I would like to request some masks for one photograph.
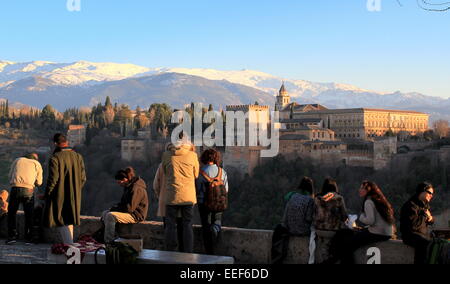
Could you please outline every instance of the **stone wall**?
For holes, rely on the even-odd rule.
[[[271,241],[273,232],[265,230],[256,230],[233,228],[224,228],[219,240],[217,251],[217,255],[230,256],[234,257],[236,263],[247,264],[266,264],[270,263],[271,253]],[[164,250],[164,232],[162,224],[158,222],[145,222],[141,224],[131,225],[122,225],[118,226],[118,231],[119,235],[136,234],[141,235],[144,240],[144,248],[149,249]],[[381,252],[381,263],[386,264],[409,264],[413,263],[413,257],[414,253],[413,249],[401,243],[401,241],[394,240],[370,246],[379,248]],[[294,237],[290,239],[288,255],[284,263],[295,264],[307,264],[309,256],[308,250],[309,244],[309,238],[305,237]],[[84,234],[91,234],[100,228],[101,224],[99,218],[95,217],[82,217],[82,225],[75,230],[75,237]],[[318,236],[316,253],[316,261],[320,262],[326,259],[330,235],[323,235]],[[201,230],[200,226],[194,226],[194,238],[195,240],[194,249],[196,253],[203,253]],[[368,246],[357,251],[355,257],[358,263],[367,263],[367,252]],[[46,230],[44,235],[47,242],[58,242],[58,238],[53,230]],[[19,232],[23,237],[23,215],[19,215],[18,226]],[[3,223],[0,230],[0,234],[5,238],[6,228]]]

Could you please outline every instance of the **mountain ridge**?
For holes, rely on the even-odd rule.
[[[429,96],[415,92],[404,93],[400,92],[384,93],[367,90],[347,84],[335,83],[319,83],[303,80],[294,80],[282,78],[260,71],[243,69],[226,71],[200,68],[150,68],[132,64],[116,63],[97,63],[86,61],[78,61],[70,63],[58,63],[47,61],[35,61],[18,63],[10,61],[0,61],[0,96],[26,104],[41,104],[44,100],[50,103],[56,100],[55,107],[90,105],[95,104],[109,91],[123,102],[132,106],[143,102],[148,103],[164,98],[178,106],[186,100],[194,99],[216,105],[250,103],[257,101],[273,105],[275,95],[283,81],[293,101],[300,103],[319,103],[331,108],[347,108],[362,107],[409,110],[427,112],[435,119],[441,118],[450,119],[449,109],[450,99]],[[164,88],[159,88],[161,76],[165,74],[179,74],[171,80],[186,80],[190,82],[189,87],[176,88],[178,84],[168,85]],[[178,94],[181,90],[188,94],[184,96]],[[163,94],[157,94],[155,90],[160,90]],[[186,78],[180,74],[191,76]],[[176,89],[171,91],[170,86]],[[198,92],[201,96],[192,93]],[[148,79],[155,76],[154,80]],[[130,89],[124,89],[126,85]]]

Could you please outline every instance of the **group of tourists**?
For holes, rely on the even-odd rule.
[[[199,159],[192,143],[181,135],[176,143],[168,143],[153,181],[153,189],[158,200],[157,216],[162,217],[164,225],[165,250],[193,253],[194,237],[192,225],[195,205],[197,206],[201,222],[204,248],[207,254],[214,254],[222,228],[222,215],[227,207],[228,180],[226,171],[220,167],[221,161],[220,152],[213,149],[204,150]],[[281,259],[285,256],[288,236],[310,236],[310,250],[314,250],[316,237],[332,233],[329,252],[330,257],[324,263],[354,263],[353,253],[362,246],[389,240],[395,236],[395,225],[394,210],[378,185],[370,181],[363,181],[358,192],[363,201],[359,216],[349,215],[337,184],[332,178],[326,178],[320,191],[316,193],[313,180],[305,176],[301,181],[297,191],[285,195],[286,206],[281,224],[274,231],[273,244],[282,239],[282,251],[277,254],[276,246],[272,248],[272,256]],[[25,238],[28,243],[39,241],[39,226],[56,228],[64,244],[74,244],[73,229],[80,224],[82,189],[86,182],[86,173],[83,158],[69,146],[66,136],[62,134],[55,134],[54,139],[55,149],[49,161],[48,176],[44,194],[35,194],[35,188],[43,185],[43,172],[37,153],[28,154],[15,160],[11,167],[9,175],[11,191],[0,191],[0,218],[6,218],[8,223],[8,237],[7,244],[13,244],[17,241],[16,214],[21,203],[25,214]],[[118,171],[113,178],[124,191],[119,203],[102,213],[101,218],[103,226],[101,240],[105,243],[112,243],[116,238],[116,224],[136,224],[147,219],[149,207],[149,201],[146,183],[131,166]],[[425,262],[427,248],[430,243],[429,227],[434,221],[429,204],[434,194],[434,188],[430,183],[424,182],[417,185],[416,194],[402,206],[400,214],[400,232],[404,243],[415,248],[415,263]],[[35,197],[44,204],[38,211],[35,207]],[[314,262],[314,258],[310,258],[310,263]]]
[[[203,240],[206,254],[213,254],[221,229],[223,212],[227,207],[228,180],[226,171],[220,167],[220,152],[213,149],[208,149],[203,152],[200,158],[200,163],[193,144],[181,136],[179,141],[174,144],[168,144],[164,153],[153,183],[154,191],[159,200],[157,215],[163,218],[165,233],[165,242],[166,250],[192,253],[194,242],[192,224],[194,213],[193,208],[197,203],[202,226]]]
[[[323,263],[354,263],[354,253],[358,248],[368,245],[389,240],[395,237],[396,230],[395,226],[394,209],[378,185],[370,181],[363,181],[358,191],[359,196],[363,199],[362,207],[358,216],[349,215],[345,205],[344,198],[340,195],[336,181],[330,178],[325,179],[321,191],[315,195],[314,182],[310,177],[304,177],[301,181],[297,192],[291,192],[286,197],[286,206],[281,224],[276,230],[273,244],[282,239],[291,236],[310,236],[313,244],[317,236],[332,236],[329,249],[329,258]],[[418,185],[415,194],[402,206],[400,214],[400,233],[404,243],[415,248],[415,263],[424,263],[426,259],[426,252],[431,240],[429,226],[435,222],[430,210],[430,203],[434,194],[434,188],[429,182],[423,182]],[[276,246],[272,249],[278,258],[274,260],[280,262],[286,255],[286,246],[288,242],[278,242],[282,247],[277,256]]]
[[[167,146],[153,182],[153,188],[159,201],[157,215],[163,218],[165,234],[165,248],[170,251],[193,252],[194,241],[192,225],[195,205],[197,204],[202,225],[205,253],[214,254],[214,248],[221,231],[221,221],[222,213],[227,207],[228,180],[226,172],[220,166],[220,152],[213,149],[204,150],[199,161],[194,145],[180,134],[180,140]],[[17,242],[18,235],[16,225],[16,214],[21,203],[25,214],[25,239],[27,243],[39,242],[40,227],[56,228],[63,244],[74,244],[74,226],[80,225],[82,189],[86,182],[86,172],[82,156],[69,146],[66,135],[56,134],[54,138],[55,149],[49,161],[48,177],[44,194],[36,194],[35,189],[43,184],[43,172],[37,153],[28,154],[15,160],[11,167],[9,177],[11,188],[10,192],[5,190],[0,192],[0,218],[6,218],[8,223],[8,238],[6,243],[11,245]],[[149,201],[146,182],[135,171],[131,166],[118,171],[113,178],[123,190],[121,201],[101,214],[102,227],[101,232],[101,242],[110,243],[116,239],[116,224],[133,224],[145,221],[148,215]],[[35,197],[44,203],[40,211],[35,209]]]

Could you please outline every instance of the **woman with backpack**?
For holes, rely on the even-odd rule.
[[[214,254],[214,248],[216,244],[218,236],[221,231],[222,215],[227,206],[228,181],[226,171],[219,166],[220,162],[220,152],[213,149],[207,149],[202,154],[200,158],[202,165],[200,171],[199,177],[196,181],[197,202],[201,220],[205,252],[208,254]]]

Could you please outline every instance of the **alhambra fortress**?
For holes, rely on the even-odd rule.
[[[361,108],[347,109],[331,109],[319,104],[298,104],[292,101],[283,83],[276,99],[275,110],[280,112],[280,122],[278,126],[280,130],[279,153],[290,159],[294,159],[298,157],[309,158],[315,163],[328,164],[344,164],[350,166],[358,166],[379,169],[384,168],[397,152],[397,137],[388,137],[386,133],[410,135],[420,134],[428,130],[429,120],[429,114],[412,111],[405,111]],[[224,155],[224,165],[236,167],[250,174],[253,172],[254,168],[267,160],[260,157],[261,151],[265,147],[239,147],[226,147]],[[270,107],[255,105],[227,106],[227,111],[267,111]],[[249,125],[259,121],[252,121],[250,117],[246,124],[247,130]]]
[[[409,155],[397,155],[400,149],[408,152],[424,145],[411,145],[396,138],[422,134],[429,129],[429,114],[413,111],[391,110],[363,108],[341,109],[329,109],[325,106],[318,104],[299,104],[295,102],[291,102],[291,98],[283,82],[276,98],[276,102],[273,109],[279,112],[279,123],[273,123],[267,121],[270,135],[270,128],[275,127],[279,129],[279,154],[289,159],[295,159],[299,157],[309,159],[314,163],[333,166],[340,165],[371,168],[377,170],[400,161],[411,158],[418,153],[409,153]],[[249,146],[250,126],[263,123],[259,115],[247,117],[244,125],[245,129],[239,129],[239,122],[235,130],[235,140],[238,141],[237,136],[238,130],[243,130],[245,134],[245,141],[244,145],[217,147],[222,152],[224,168],[233,167],[243,172],[251,175],[256,167],[270,161],[272,158],[261,158],[261,151],[266,150],[271,147],[255,146]],[[121,142],[121,156],[123,160],[130,162],[149,159],[158,160],[170,136],[166,140],[156,141],[152,140],[150,130],[142,129],[134,135],[127,132]],[[67,134],[72,146],[83,144],[86,138],[86,130],[84,126],[71,125]],[[225,110],[232,111],[266,113],[271,110],[271,106],[255,105],[228,105]],[[437,160],[449,156],[450,149],[444,147],[430,154]],[[198,155],[207,146],[197,147]]]

